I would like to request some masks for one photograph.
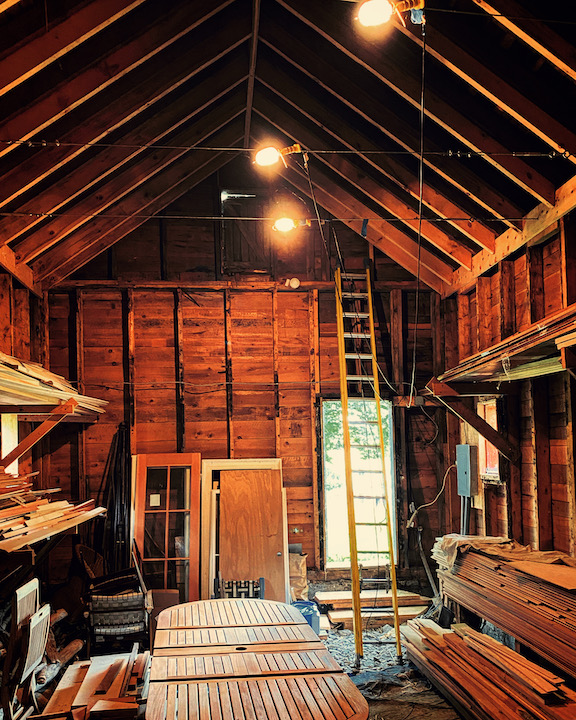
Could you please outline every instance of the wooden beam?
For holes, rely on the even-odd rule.
[[[504,260],[499,263],[499,332],[500,340],[503,340],[514,333],[516,325],[515,310],[516,306],[515,297],[515,287],[514,264],[512,260]]]
[[[414,275],[418,275],[418,265],[416,256],[413,252],[415,243],[407,238],[400,230],[383,221],[371,221],[368,225],[365,239]],[[348,220],[349,215],[360,217],[370,213],[369,209],[348,195],[343,197],[342,190],[326,177],[320,177],[320,173],[314,172],[315,180],[315,194],[320,205],[333,215],[341,219],[344,224],[362,236],[362,220]],[[441,262],[435,257],[433,261],[424,249],[421,258],[420,280],[437,292],[443,285],[443,280],[438,276],[438,272],[446,273]],[[284,173],[287,180],[302,193],[308,195],[310,191],[308,183],[302,175],[292,169]],[[428,265],[429,260],[434,266],[434,271]]]
[[[86,227],[92,227],[99,214],[112,214],[112,224],[120,222],[124,213],[118,209],[122,200],[131,196],[142,186],[151,181],[182,158],[190,155],[189,148],[201,142],[210,134],[242,112],[244,100],[243,93],[239,87],[232,93],[205,114],[199,126],[192,125],[175,136],[170,140],[175,149],[165,150],[160,153],[146,153],[132,159],[132,162],[110,177],[108,181],[98,186],[98,192],[85,197],[83,192],[79,202],[69,207],[68,212],[42,225],[40,229],[29,235],[19,244],[17,252],[21,262],[29,263],[73,234],[76,239],[86,237]],[[81,179],[83,172],[77,172]]]
[[[569,544],[568,551],[570,555],[576,554],[576,474],[575,470],[576,466],[576,382],[572,374],[566,373],[565,378],[564,389],[566,421],[567,460],[566,471],[567,475],[566,480],[568,512],[568,522]]]
[[[306,0],[278,0],[279,4],[359,65],[368,71],[393,90],[414,107],[419,109],[421,88],[420,77],[409,73],[405,67],[400,74],[394,59],[386,54],[375,44],[359,44],[349,26],[349,17],[341,13],[335,13],[323,3],[311,3]],[[533,169],[495,139],[488,136],[482,128],[471,121],[450,104],[432,92],[427,91],[426,115],[433,120],[473,152],[487,153],[483,158],[513,182],[529,187],[533,185],[534,175]]]
[[[244,81],[246,76],[239,62],[210,75],[204,82],[196,83],[193,89],[168,106],[161,112],[154,115],[107,147],[91,157],[89,161],[66,176],[59,179],[58,183],[34,195],[33,199],[15,208],[17,214],[0,217],[0,243],[10,243],[27,234],[19,243],[16,253],[18,262],[28,262],[39,254],[37,248],[42,247],[46,237],[57,238],[86,219],[76,216],[91,213],[94,206],[101,208],[103,201],[95,203],[92,197],[86,207],[82,204],[73,208],[70,216],[57,217],[60,212],[65,212],[77,198],[86,197],[87,192],[98,186],[98,198],[102,195],[101,189],[104,182],[124,171],[127,165],[140,161],[145,156],[150,154],[149,145],[160,144],[168,134],[174,133],[234,89]],[[181,140],[170,137],[170,145],[178,144]],[[41,229],[36,233],[29,233],[41,224]],[[53,220],[42,215],[54,215]]]
[[[169,95],[216,61],[230,53],[245,42],[249,36],[248,22],[238,17],[216,36],[203,37],[192,43],[189,50],[179,57],[179,63],[168,76],[163,67],[151,75],[140,75],[130,90],[104,107],[102,111],[91,116],[61,136],[59,146],[42,149],[24,164],[20,164],[0,177],[1,208],[14,201],[88,150],[95,143],[101,142],[136,118],[139,114],[150,110],[151,105],[164,101]]]
[[[24,440],[19,443],[17,447],[0,460],[0,468],[7,468],[11,463],[23,456],[28,451],[43,437],[62,421],[67,414],[72,414],[79,403],[73,398],[70,399],[53,409],[50,418],[48,418],[39,426],[32,431]]]
[[[567,75],[571,80],[576,81],[576,51],[573,44],[569,42],[552,30],[538,18],[531,16],[522,5],[514,0],[472,0],[480,7],[492,16],[495,20],[547,60],[559,70]]]
[[[498,451],[513,463],[519,461],[520,451],[516,443],[505,437],[492,427],[463,401],[454,389],[434,378],[426,385],[426,389],[430,391],[438,404],[442,405],[476,430],[479,434],[496,447]]]
[[[308,321],[309,329],[308,336],[310,351],[309,362],[310,384],[310,430],[312,441],[312,482],[314,525],[314,556],[315,567],[319,569],[324,565],[320,550],[320,519],[324,516],[323,509],[323,502],[320,497],[319,478],[319,464],[322,452],[319,433],[319,425],[318,418],[320,411],[319,405],[320,397],[320,362],[319,339],[318,290],[310,290],[308,294]]]
[[[480,251],[473,258],[471,271],[461,268],[455,271],[449,292],[465,292],[473,286],[478,277],[521,248],[552,226],[568,213],[576,208],[576,176],[574,176],[556,191],[556,204],[551,208],[541,204],[525,216],[522,231],[508,230],[497,238],[495,252]]]
[[[334,171],[346,182],[350,184],[381,207],[384,215],[391,214],[399,220],[398,227],[406,226],[416,233],[421,229],[422,237],[462,266],[471,267],[472,253],[467,247],[459,243],[440,229],[439,225],[425,219],[419,224],[417,211],[404,202],[345,158],[333,154],[325,155],[320,153],[314,156],[316,160]],[[310,130],[310,126],[298,121],[296,111],[289,114],[282,109],[278,98],[275,100],[260,93],[254,100],[259,113],[269,122],[280,128],[304,147],[312,147],[319,150],[330,149],[323,141],[319,133]],[[321,125],[321,116],[317,116],[316,121],[306,112],[307,120],[312,120],[315,125]],[[298,97],[302,104],[307,106],[307,101],[302,97],[302,90]]]
[[[13,349],[13,333],[14,329],[13,324],[14,307],[13,290],[14,292],[12,277],[6,273],[0,273],[0,351],[11,356],[14,354]]]
[[[136,421],[135,378],[135,328],[134,305],[134,293],[133,289],[127,289],[122,294],[123,353],[123,366],[124,386],[123,390],[124,412],[124,419],[127,425],[130,455],[138,454]]]
[[[401,290],[392,290],[390,293],[390,337],[392,360],[392,382],[400,395],[404,395],[404,381],[405,377],[404,356],[404,348],[405,334],[403,308],[403,294]]]
[[[426,25],[426,49],[430,55],[489,100],[501,111],[507,114],[558,153],[563,154],[568,150],[576,149],[576,134],[546,113],[541,104],[536,105],[506,81],[506,73],[495,74],[484,64],[471,55],[430,23]],[[541,177],[539,187],[533,182],[529,185],[518,181],[522,188],[533,195],[538,201],[552,206],[554,202],[554,185]],[[396,21],[396,27],[405,35],[422,47],[421,31],[419,27],[409,23],[404,26]],[[576,155],[569,154],[567,159],[576,163]]]
[[[40,298],[43,292],[37,283],[33,271],[26,265],[17,263],[15,255],[11,248],[0,246],[0,267],[5,270],[23,285]]]
[[[0,97],[27,81],[46,67],[108,27],[142,4],[146,0],[134,0],[124,3],[113,0],[96,0],[76,10],[62,21],[45,32],[34,36],[26,43],[0,61]]]
[[[252,34],[250,44],[250,56],[246,102],[246,109],[244,129],[244,148],[250,147],[251,125],[256,64],[258,52],[259,26],[260,22],[260,10],[261,4],[260,0],[253,0],[252,9]]]
[[[482,277],[478,278],[476,294],[477,322],[477,329],[478,349],[482,350],[488,347],[492,344],[492,329],[491,327],[492,309],[491,281],[490,277]]]
[[[180,39],[196,27],[229,5],[234,0],[222,0],[209,12],[206,7],[187,2],[181,3],[177,9],[170,7],[169,12],[158,18],[152,27],[148,27],[142,32],[133,36],[125,43],[103,56],[100,62],[79,72],[31,103],[0,123],[0,137],[28,140],[124,77]],[[0,157],[18,148],[19,144],[0,144]]]
[[[561,247],[561,269],[562,299],[563,307],[567,307],[576,301],[576,219],[574,214],[568,214],[560,220],[560,226],[559,224]]]
[[[543,250],[541,246],[527,247],[526,254],[526,277],[530,322],[533,323],[545,317],[543,262]]]
[[[261,43],[269,47],[298,71],[314,81],[321,88],[329,93],[346,108],[353,111],[408,152],[417,153],[419,146],[419,134],[388,107],[358,85],[354,89],[354,99],[348,99],[349,86],[346,77],[334,72],[330,63],[312,52],[311,48],[294,36],[285,39],[285,32],[267,21],[266,26],[274,37],[273,41],[262,38]],[[321,100],[308,93],[287,73],[279,74],[279,69],[262,58],[258,66],[258,80],[273,90],[288,82],[290,88],[296,85],[297,89],[283,98],[316,124],[322,118],[322,129],[348,149],[358,153],[363,160],[416,200],[420,197],[418,178],[392,155],[383,157],[377,153],[382,147],[334,113],[327,114]],[[423,204],[467,237],[487,250],[494,250],[496,233],[482,222],[465,219],[469,215],[450,197],[434,187],[434,175],[428,174],[423,190]],[[440,155],[424,157],[425,165],[455,188],[463,197],[482,195],[481,187],[486,185],[470,175],[462,176],[459,172],[463,169],[442,161]],[[490,197],[481,196],[480,201],[490,207]],[[306,103],[300,103],[299,98],[304,91]]]
[[[81,239],[73,235],[58,246],[57,250],[50,254],[49,263],[41,260],[39,269],[46,285],[51,287],[145,222],[152,215],[158,212],[228,162],[231,157],[225,153],[215,153],[208,151],[199,151],[180,160],[166,173],[154,178],[139,192],[119,203],[118,210],[123,217],[92,221]],[[239,142],[236,124],[231,126],[213,136],[215,142],[222,141],[222,145]]]
[[[176,396],[175,400],[176,408],[176,452],[184,452],[186,448],[185,399],[184,346],[183,348],[184,336],[184,325],[182,309],[182,289],[174,290],[174,334],[175,350],[174,354],[175,362],[175,384]]]

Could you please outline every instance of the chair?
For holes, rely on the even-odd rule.
[[[215,598],[258,598],[263,599],[265,596],[265,579],[262,577],[257,580],[223,580],[220,573],[215,581]]]
[[[0,690],[1,703],[6,720],[14,720],[25,717],[34,711],[38,711],[34,693],[35,689],[35,671],[43,660],[50,626],[50,605],[45,605],[38,609],[39,599],[39,584],[37,579],[33,579],[17,590],[13,601],[11,629]]]

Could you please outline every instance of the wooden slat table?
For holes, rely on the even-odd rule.
[[[190,603],[165,610],[159,615],[152,660],[146,720],[364,720],[368,714],[367,703],[348,676],[343,672],[300,613],[291,606],[267,600],[212,600]]]

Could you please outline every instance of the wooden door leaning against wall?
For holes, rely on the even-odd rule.
[[[172,454],[150,454],[134,456],[132,495],[132,535],[142,556],[142,570],[149,589],[179,589],[181,603],[199,599],[200,535],[200,453],[177,453]]]

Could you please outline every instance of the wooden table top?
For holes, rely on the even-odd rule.
[[[217,599],[211,600],[191,602],[168,608],[160,612],[157,618],[157,629],[224,627],[259,625],[257,626],[296,624],[302,624],[306,622],[299,610],[293,606],[274,601],[257,599]]]
[[[230,652],[206,655],[192,654],[172,656],[153,656],[151,666],[150,681],[180,681],[213,678],[303,674],[325,672],[341,672],[341,669],[328,651],[320,643],[318,647],[296,650],[286,649],[270,652],[261,645],[256,649],[249,647],[242,651],[236,648]]]
[[[297,609],[279,602],[253,599],[222,599],[188,603],[165,610],[158,615],[145,720],[365,720],[368,715],[367,703],[349,677],[344,673]]]
[[[269,626],[246,626],[205,628],[157,629],[155,634],[154,645],[154,652],[162,648],[194,646],[203,646],[208,653],[211,646],[220,645],[230,645],[239,646],[270,643],[317,642],[318,636],[307,623],[297,625]]]
[[[146,715],[147,720],[236,720],[243,718],[254,720],[366,720],[368,713],[367,703],[348,676],[343,673],[331,673],[278,677],[212,680],[180,682],[155,682],[150,684]]]

